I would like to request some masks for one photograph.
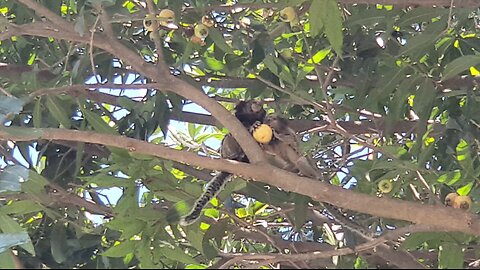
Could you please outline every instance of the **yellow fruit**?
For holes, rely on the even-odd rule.
[[[453,201],[453,207],[459,209],[467,210],[471,207],[472,201],[470,197],[468,196],[457,196]]]
[[[208,27],[202,24],[199,24],[195,26],[194,31],[194,35],[199,38],[204,39],[207,37],[209,32]]]
[[[387,179],[382,179],[378,184],[378,188],[380,192],[385,193],[389,193],[391,192],[393,188],[393,184],[391,180]]]
[[[151,14],[147,14],[144,20],[143,19],[143,24],[146,30],[149,31],[153,31],[153,26],[156,21],[152,15]]]
[[[161,26],[167,27],[175,22],[175,12],[169,9],[162,9],[157,17]]]
[[[261,124],[261,125],[254,129],[253,134],[254,139],[258,142],[263,144],[267,144],[272,140],[273,136],[273,132],[271,127],[265,124]]]
[[[297,15],[295,9],[292,7],[286,7],[279,12],[279,16],[282,21],[286,22],[290,22],[294,21],[297,17]]]
[[[207,27],[213,27],[214,25],[214,21],[210,16],[206,15],[202,17],[202,24],[206,26]]]
[[[445,198],[445,205],[448,206],[453,206],[454,201],[458,196],[458,194],[454,192],[447,194],[447,196]]]

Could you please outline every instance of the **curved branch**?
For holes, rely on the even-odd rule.
[[[317,201],[324,202],[355,211],[366,213],[376,216],[408,221],[415,223],[437,227],[451,231],[459,231],[474,235],[480,235],[480,220],[478,216],[458,209],[448,208],[442,206],[426,205],[395,199],[385,198],[380,198],[347,190],[315,180],[293,174],[268,164],[250,164],[228,160],[210,158],[199,156],[193,153],[171,149],[165,146],[153,144],[126,137],[80,131],[57,129],[44,129],[9,127],[0,129],[0,140],[29,141],[39,139],[74,141],[101,144],[126,149],[131,152],[146,154],[187,164],[210,169],[228,172],[279,187],[284,190],[306,195]],[[430,218],[435,215],[435,219]]]
[[[146,89],[155,88],[156,83],[149,83],[145,84],[140,84],[122,85],[110,84],[74,85],[62,87],[40,89],[30,94],[29,97],[34,97],[38,96],[65,93],[75,97],[85,97],[96,102],[109,104],[121,107],[118,101],[119,96],[91,90],[90,89],[106,88],[121,89]],[[381,133],[386,130],[385,124],[383,118],[377,118],[375,122],[366,120],[358,121],[337,121],[338,125],[351,134],[364,134]],[[208,125],[220,127],[222,126],[220,122],[210,115],[188,112],[180,112],[171,115],[171,119],[177,121]],[[289,119],[289,126],[297,132],[306,132],[314,129],[318,132],[324,131],[331,132],[336,132],[328,128],[328,122],[325,120]],[[411,133],[415,131],[419,121],[408,121],[404,120],[391,124],[391,132],[404,133]],[[429,124],[433,124],[433,129],[436,133],[440,132],[444,129],[444,125],[430,121]],[[236,102],[232,99],[223,99],[227,102]],[[216,100],[220,98],[215,97]]]

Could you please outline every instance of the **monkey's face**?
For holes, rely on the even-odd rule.
[[[251,101],[240,101],[235,108],[236,112],[235,111],[235,115],[245,126],[249,127],[255,123],[256,121],[263,122],[264,119],[266,115],[266,111],[263,108],[262,104],[260,102],[249,100]]]

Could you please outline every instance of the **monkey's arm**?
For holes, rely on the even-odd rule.
[[[321,179],[321,175],[317,168],[312,164],[308,158],[300,154],[297,136],[294,130],[290,128],[286,119],[274,115],[270,115],[265,118],[264,123],[268,125],[273,129],[274,139],[272,142],[264,146],[265,151],[273,157],[274,162],[282,168],[290,171],[299,173],[306,176],[318,179]]]

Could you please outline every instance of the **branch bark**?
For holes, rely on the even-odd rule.
[[[188,152],[171,149],[167,147],[125,137],[89,132],[58,129],[43,129],[12,127],[0,129],[0,140],[29,141],[40,139],[74,141],[99,144],[126,149],[130,152],[150,155],[208,169],[228,172],[279,187],[285,190],[309,196],[316,201],[325,202],[340,207],[381,217],[389,218],[437,227],[450,231],[458,231],[474,235],[480,235],[480,221],[479,217],[470,213],[456,209],[440,206],[426,205],[395,199],[375,197],[334,186],[288,172],[268,164],[249,164],[228,160],[207,158]]]

